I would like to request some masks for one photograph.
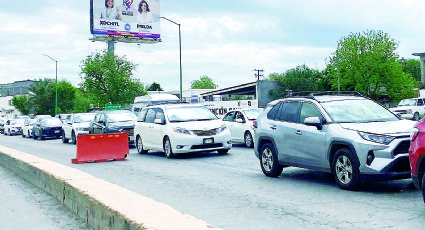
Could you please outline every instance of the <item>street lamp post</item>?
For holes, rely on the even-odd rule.
[[[178,25],[179,31],[179,48],[180,64],[180,101],[182,101],[182,69],[181,52],[181,29],[180,31],[181,24],[175,22],[165,17],[160,17],[158,18],[164,19],[174,24]]]
[[[57,88],[57,65],[58,61],[49,56],[45,54],[42,54],[45,56],[49,58],[55,62],[56,66],[56,71],[55,86],[55,117],[57,114],[57,97],[58,93]]]

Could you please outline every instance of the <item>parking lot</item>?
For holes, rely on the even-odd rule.
[[[0,135],[0,144],[9,147],[70,166],[157,200],[223,229],[384,229],[420,229],[425,218],[424,207],[420,191],[414,188],[410,179],[386,182],[364,183],[357,192],[340,190],[330,174],[295,168],[285,168],[279,178],[269,178],[263,175],[253,151],[240,145],[235,146],[225,155],[219,155],[214,152],[208,153],[204,152],[181,156],[171,159],[164,158],[163,153],[157,152],[146,154],[138,154],[135,148],[130,148],[130,154],[125,161],[115,161],[102,163],[72,164],[71,160],[76,155],[76,146],[71,144],[63,144],[60,139],[36,140],[14,136]]]

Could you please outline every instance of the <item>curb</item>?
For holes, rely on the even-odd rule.
[[[87,224],[95,229],[113,229],[134,230],[138,229],[149,230],[219,230],[219,228],[215,228],[207,223],[192,216],[181,212],[171,207],[144,196],[71,167],[66,166],[61,164],[6,147],[0,145],[0,164],[12,171],[31,183],[39,187],[49,193],[56,198],[81,218],[85,220]]]

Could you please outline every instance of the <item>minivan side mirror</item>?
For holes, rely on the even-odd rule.
[[[165,124],[165,121],[162,119],[158,118],[154,120],[154,123],[157,124],[161,124],[161,125]]]
[[[318,130],[322,130],[323,126],[319,118],[320,117],[307,117],[306,119],[305,117],[304,124],[309,126],[313,126],[317,127]]]

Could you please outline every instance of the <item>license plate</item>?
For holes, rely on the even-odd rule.
[[[60,132],[60,130],[56,130],[53,132],[58,133]]]
[[[206,138],[203,140],[204,144],[210,144],[214,143],[214,139],[212,138]]]

